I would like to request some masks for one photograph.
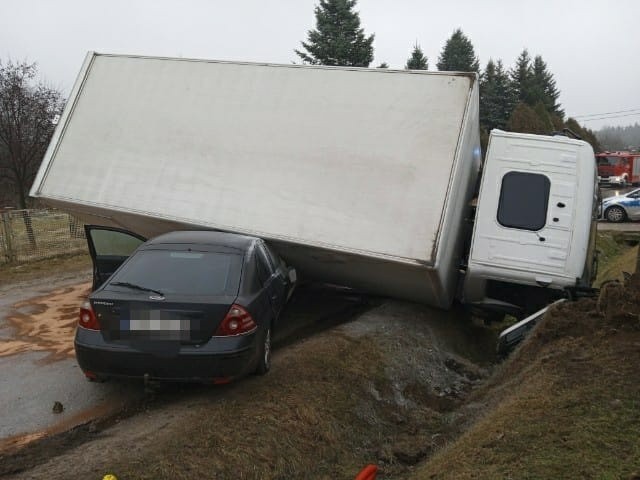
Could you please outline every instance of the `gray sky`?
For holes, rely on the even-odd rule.
[[[366,33],[376,33],[374,66],[384,61],[394,68],[403,68],[416,40],[428,57],[430,70],[435,70],[438,55],[447,38],[460,26],[473,43],[483,67],[490,58],[501,59],[510,68],[525,46],[532,56],[540,53],[554,75],[561,93],[560,101],[569,115],[585,115],[636,109],[634,114],[613,119],[584,122],[586,126],[597,129],[604,125],[627,125],[640,121],[640,0],[360,0],[357,7]],[[68,94],[87,51],[281,63],[299,60],[293,51],[315,25],[314,0],[108,0],[0,0],[0,59],[37,61],[44,80]]]

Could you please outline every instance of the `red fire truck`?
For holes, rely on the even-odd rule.
[[[640,183],[640,152],[603,152],[596,155],[598,174],[598,178],[601,185],[614,185],[624,187],[631,184]]]

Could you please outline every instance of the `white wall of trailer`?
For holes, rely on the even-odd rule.
[[[459,232],[479,161],[477,81],[473,75],[348,68],[311,67],[89,54],[83,67],[32,190],[32,195],[101,224],[117,225],[148,236],[177,228],[208,228],[256,235],[273,241],[312,272],[326,279],[446,307],[453,298],[461,246]]]

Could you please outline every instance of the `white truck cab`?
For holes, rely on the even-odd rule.
[[[593,246],[598,203],[597,176],[593,150],[587,142],[560,136],[545,136],[515,133],[493,130],[491,134],[482,177],[463,293],[465,303],[491,309],[526,304],[526,311],[542,307],[568,287],[589,287],[593,273]]]

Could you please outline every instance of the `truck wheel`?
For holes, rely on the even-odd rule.
[[[617,206],[613,206],[607,209],[605,213],[605,217],[609,222],[618,223],[622,222],[626,220],[626,213],[623,208]]]
[[[271,364],[271,328],[269,325],[265,334],[260,350],[260,358],[255,373],[258,375],[264,375],[270,370]]]

